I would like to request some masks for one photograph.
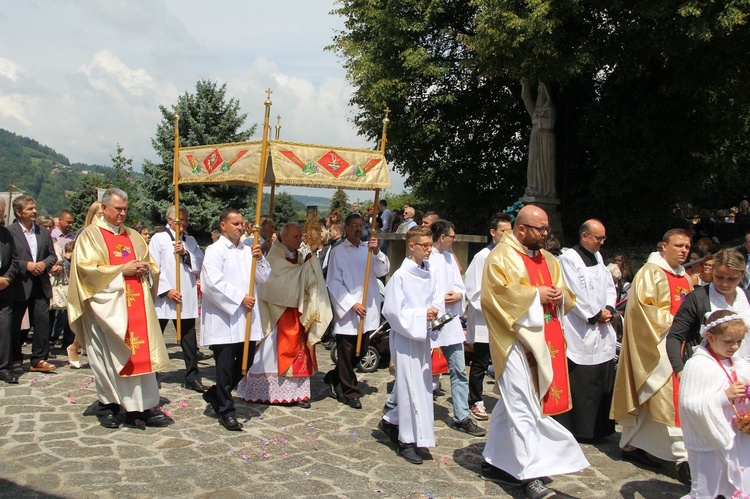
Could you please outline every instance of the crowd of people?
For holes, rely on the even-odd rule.
[[[292,222],[279,227],[266,216],[257,231],[236,208],[218,214],[219,229],[204,251],[189,233],[189,209],[168,207],[164,227],[152,235],[142,227],[127,228],[128,195],[114,187],[89,208],[83,229],[73,234],[74,214],[64,210],[57,221],[37,216],[35,199],[22,195],[13,201],[14,224],[0,228],[0,381],[16,385],[23,370],[22,344],[33,325],[29,372],[53,372],[50,347],[59,336],[72,368],[81,368],[80,349],[84,349],[95,379],[99,422],[103,427],[165,427],[175,422],[159,409],[160,373],[170,368],[163,332],[170,320],[176,325],[185,364],[183,387],[200,393],[224,429],[240,432],[233,392],[248,402],[311,408],[311,377],[317,373],[316,345],[330,333],[337,353],[337,364],[322,377],[329,396],[359,411],[363,393],[355,371],[382,316],[390,326],[390,351],[396,379],[378,426],[406,462],[422,464],[423,449],[435,446],[433,399],[438,382],[437,359],[442,357],[450,382],[453,430],[486,439],[481,478],[523,488],[529,499],[553,497],[547,477],[580,471],[590,466],[579,444],[597,442],[615,433],[615,423],[621,424],[620,457],[646,467],[661,468],[665,461],[675,463],[680,480],[692,484],[691,497],[736,497],[750,490],[750,450],[739,421],[749,409],[750,346],[744,338],[750,321],[749,232],[740,248],[717,249],[713,239],[681,229],[669,229],[645,263],[635,273],[625,255],[616,253],[608,265],[600,251],[607,238],[605,225],[595,218],[581,223],[576,244],[566,249],[551,233],[547,213],[532,204],[521,208],[515,219],[503,212],[493,216],[488,225],[489,244],[475,255],[464,272],[453,251],[457,227],[434,212],[426,212],[418,225],[411,205],[394,214],[383,200],[376,210],[360,213],[358,205],[345,218],[335,209],[325,224],[326,244],[310,248],[302,226]],[[404,233],[408,255],[387,281],[382,300],[378,285],[392,270],[386,247],[375,236],[377,231]],[[493,368],[497,401],[490,414],[484,404],[483,379]],[[197,362],[213,356],[216,365],[215,384],[206,387]],[[58,307],[63,289],[68,303]],[[487,430],[476,423],[489,420]],[[0,199],[0,219],[6,206]]]

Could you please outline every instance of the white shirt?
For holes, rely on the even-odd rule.
[[[355,304],[362,303],[368,247],[367,242],[360,242],[359,246],[355,246],[347,239],[329,251],[330,256],[326,282],[334,313],[334,334],[349,335],[357,335],[360,319],[352,309]],[[387,275],[389,268],[389,259],[381,250],[377,255],[373,255],[368,287],[366,313],[363,331],[370,331],[376,329],[380,323],[380,306],[381,300],[377,282],[377,278]]]
[[[576,297],[576,306],[563,318],[564,334],[567,344],[567,357],[575,363],[581,365],[595,365],[614,359],[616,351],[616,334],[610,322],[589,324],[588,319],[596,315],[607,306],[615,307],[617,291],[610,273],[604,264],[600,252],[594,254],[598,264],[588,268],[577,251],[569,249],[560,256],[559,260],[566,285]]]
[[[241,304],[249,289],[252,260],[252,247],[241,244],[236,246],[228,239],[222,235],[218,240],[207,248],[201,272],[202,290],[203,295],[201,315],[201,346],[238,343],[243,342],[245,337],[246,316],[248,309]],[[263,258],[256,263],[255,283],[267,282],[271,272],[270,264]],[[260,340],[263,336],[257,302],[252,312],[251,325],[251,340]],[[257,285],[254,293],[257,300]]]
[[[168,226],[164,232],[158,232],[151,237],[149,244],[149,250],[161,271],[156,298],[154,302],[158,319],[176,319],[176,303],[165,295],[170,289],[176,289],[175,257],[174,248],[174,231]],[[204,254],[194,237],[185,234],[183,245],[190,258],[190,267],[180,260],[180,292],[182,296],[182,318],[198,318],[197,278],[203,264]]]
[[[434,246],[429,259],[430,271],[435,281],[438,292],[444,294],[449,291],[453,291],[462,295],[461,301],[451,304],[445,304],[445,312],[460,316],[464,313],[466,289],[453,253],[449,251],[439,252]],[[432,348],[461,344],[465,341],[465,336],[459,317],[456,317],[444,326],[437,337],[432,343]]]
[[[485,247],[476,254],[472,260],[466,271],[465,277],[465,281],[467,304],[467,335],[466,339],[467,343],[489,343],[489,338],[488,329],[481,308],[481,290],[482,276],[486,260],[491,250]]]
[[[26,229],[26,228],[23,224],[19,222],[21,228],[25,237],[30,250],[32,261],[37,262],[37,253],[38,249],[37,240],[35,232],[35,225],[36,224],[32,223],[30,231]]]

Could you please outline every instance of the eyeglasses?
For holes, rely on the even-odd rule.
[[[606,235],[604,236],[595,236],[589,233],[584,233],[586,234],[590,237],[594,238],[598,243],[602,243],[606,241],[607,237]]]
[[[550,226],[535,226],[527,224],[521,224],[523,225],[530,228],[534,229],[541,233],[548,233],[552,230]]]
[[[452,238],[450,239],[454,240],[456,239],[456,235],[445,235],[446,238]]]
[[[420,243],[414,242],[413,244],[417,246],[419,246],[426,252],[430,252],[432,249],[433,245],[430,243]]]

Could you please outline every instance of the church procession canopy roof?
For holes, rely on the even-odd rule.
[[[268,140],[268,160],[264,184],[288,185],[367,190],[391,188],[385,153],[377,150],[358,149],[272,140]],[[259,184],[262,141],[247,142],[179,148],[178,184],[205,183],[238,184]]]

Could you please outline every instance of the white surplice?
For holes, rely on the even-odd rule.
[[[485,262],[491,250],[487,246],[476,254],[467,269],[465,275],[465,283],[467,303],[467,326],[466,343],[489,343],[489,335],[487,326],[481,310],[481,292],[482,276]]]
[[[445,304],[445,313],[452,313],[458,316],[443,327],[436,339],[431,342],[432,348],[455,345],[464,343],[465,337],[462,325],[459,317],[464,314],[466,290],[455,256],[452,252],[448,251],[441,252],[433,248],[429,261],[431,272],[435,279],[437,291],[443,294],[451,291],[461,294],[461,299],[457,303]]]
[[[567,344],[566,352],[568,358],[578,365],[597,365],[612,360],[616,353],[616,334],[610,322],[589,324],[588,319],[596,315],[608,305],[614,309],[616,302],[616,290],[610,273],[604,264],[600,252],[594,254],[598,265],[586,266],[578,252],[570,248],[558,258],[566,284],[576,297],[576,305],[564,318],[564,334]]]
[[[366,242],[361,242],[357,248],[348,239],[331,250],[330,255],[326,282],[335,318],[333,331],[334,335],[357,335],[360,318],[351,308],[356,304],[362,302],[367,256],[369,251]],[[377,255],[373,255],[368,287],[366,313],[363,331],[370,331],[376,329],[380,323],[380,296],[377,279],[387,274],[389,270],[389,259],[381,250]]]
[[[393,274],[386,287],[383,314],[391,326],[390,341],[390,348],[395,370],[398,399],[398,405],[385,414],[384,419],[392,424],[399,425],[399,440],[403,443],[413,443],[418,447],[435,447],[430,351],[431,352],[430,340],[436,337],[437,333],[428,329],[427,310],[430,306],[436,306],[442,314],[444,305],[443,294],[439,292],[430,271],[429,262],[425,261],[422,269],[412,259],[405,259],[399,269]]]
[[[242,306],[242,301],[249,291],[250,278],[252,262],[252,247],[240,243],[237,247],[223,235],[206,249],[201,274],[203,297],[201,315],[201,346],[240,343],[244,341],[245,335],[247,307]],[[251,341],[257,341],[263,337],[259,311],[256,303],[251,316]],[[264,258],[256,262],[255,283],[266,282],[271,272],[269,263]],[[257,285],[254,293],[257,301]]]
[[[165,231],[158,232],[151,237],[149,244],[149,250],[161,270],[155,304],[158,319],[176,319],[176,303],[165,295],[170,289],[176,289],[175,257],[174,248],[174,231],[168,225]],[[190,258],[190,266],[181,261],[180,266],[180,292],[182,296],[182,307],[181,314],[182,318],[198,318],[197,278],[203,263],[204,254],[194,237],[185,234],[183,245]]]

